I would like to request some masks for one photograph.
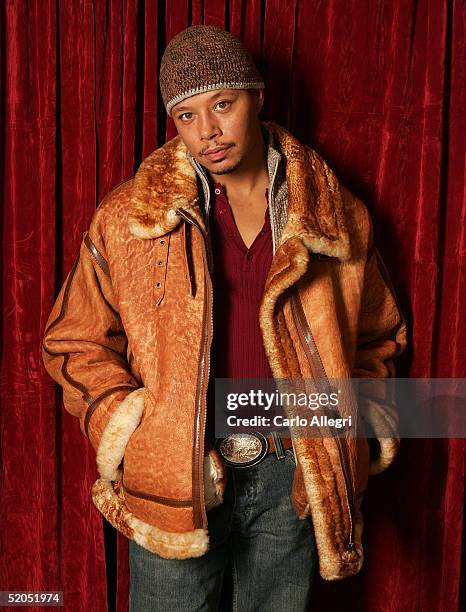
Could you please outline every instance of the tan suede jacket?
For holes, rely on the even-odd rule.
[[[226,481],[225,468],[216,451],[205,445],[206,401],[212,337],[212,259],[205,219],[211,201],[206,173],[177,136],[144,159],[135,176],[112,190],[98,206],[75,262],[59,294],[44,332],[43,357],[46,369],[63,388],[65,409],[79,418],[81,428],[95,449],[100,477],[92,488],[93,502],[111,524],[129,538],[163,557],[181,559],[203,555],[209,548],[206,510],[222,502]],[[371,221],[366,207],[343,186],[321,156],[275,123],[261,123],[268,140],[269,204],[274,254],[261,303],[259,321],[265,349],[275,379],[376,377],[394,376],[393,360],[406,346],[406,327],[384,266],[372,241]],[[367,438],[301,437],[291,428],[297,466],[290,496],[298,517],[312,516],[322,578],[336,580],[356,574],[363,564],[361,500],[369,474],[383,471],[393,460],[398,450],[397,415],[390,399],[381,395],[358,404],[358,415],[370,422],[376,432],[389,423],[393,436],[380,438],[380,455],[370,463]]]

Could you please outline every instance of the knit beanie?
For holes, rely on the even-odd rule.
[[[211,90],[227,88],[238,89],[265,88],[265,84],[253,61],[249,52],[240,40],[224,29],[209,25],[195,25],[187,28],[179,33],[171,40],[166,48],[161,61],[159,80],[162,97],[166,110],[169,116],[174,105],[191,96]]]

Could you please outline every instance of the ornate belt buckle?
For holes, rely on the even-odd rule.
[[[216,440],[215,445],[222,457],[225,464],[231,467],[238,468],[246,468],[257,464],[265,457],[268,451],[269,445],[267,438],[262,433],[242,433],[232,434],[224,438],[220,438]]]

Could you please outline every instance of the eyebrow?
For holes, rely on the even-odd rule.
[[[209,98],[208,99],[209,101],[213,101],[219,97],[228,93],[230,93],[229,90],[223,89],[225,90],[220,90],[218,91]],[[185,111],[186,110],[190,108],[189,106],[181,106],[175,110],[176,113]]]

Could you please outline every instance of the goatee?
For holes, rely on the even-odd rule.
[[[224,175],[232,172],[240,165],[241,161],[242,160],[238,160],[236,163],[231,166],[218,170],[211,169],[209,170],[211,174],[216,175]]]

